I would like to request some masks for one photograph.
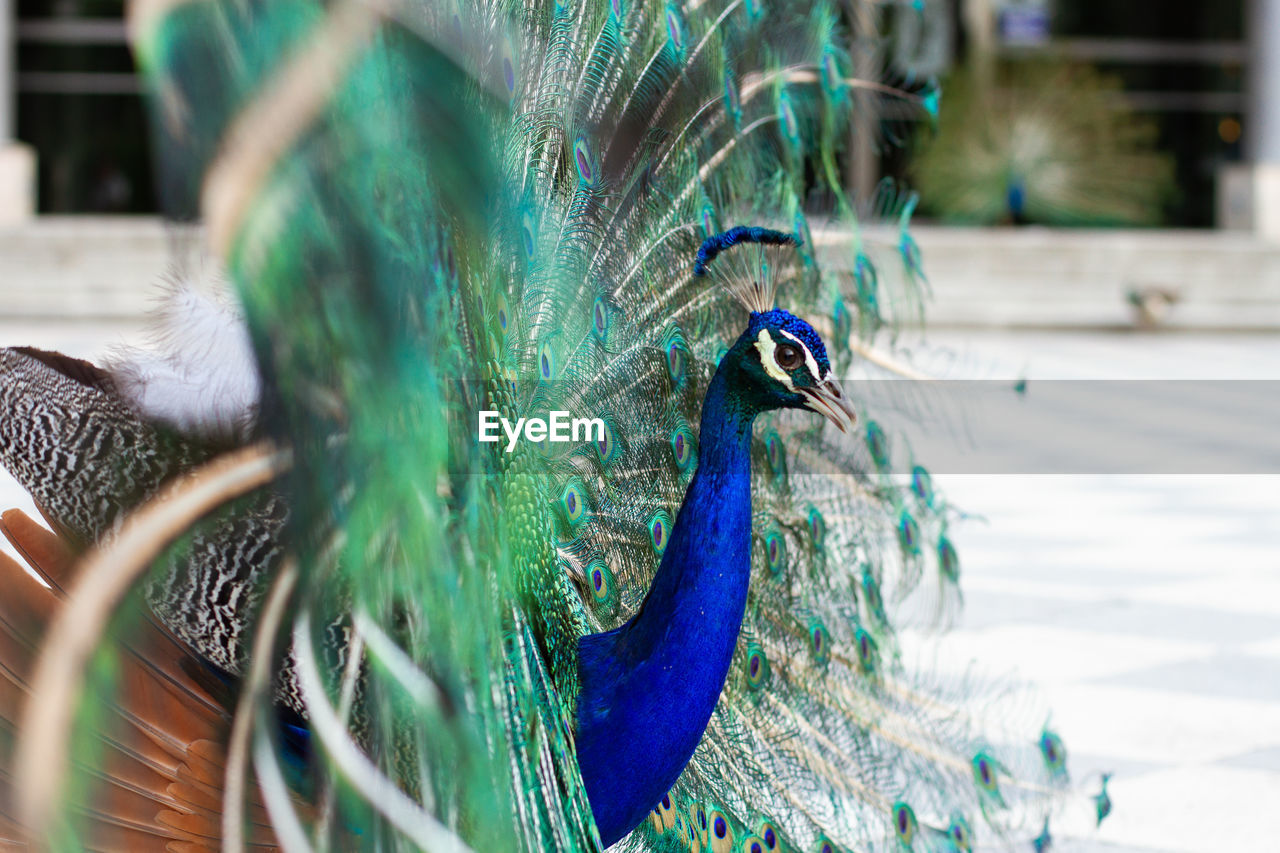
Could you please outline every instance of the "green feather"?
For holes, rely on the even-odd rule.
[[[361,625],[374,625],[404,659],[366,651],[343,735],[370,757],[379,778],[406,793],[415,810],[404,815],[360,786],[332,741],[317,742],[312,770],[339,805],[295,815],[318,844],[411,847],[422,814],[470,849],[595,850],[599,844],[573,750],[579,639],[629,620],[645,598],[698,461],[700,405],[713,370],[747,319],[730,294],[692,275],[697,248],[709,233],[745,221],[792,227],[804,242],[778,304],[828,327],[834,364],[855,364],[854,336],[873,344],[918,314],[926,285],[908,224],[916,199],[888,184],[862,202],[848,196],[836,168],[860,109],[895,119],[927,115],[937,91],[873,87],[861,98],[840,5],[821,0],[542,2],[459,0],[380,12],[358,3],[212,1],[169,5],[138,23],[137,56],[153,92],[157,134],[176,209],[204,190],[205,219],[243,305],[267,388],[262,430],[293,451],[294,469],[280,486],[291,507],[287,543],[302,579],[288,615],[304,671],[322,682],[299,703],[304,714],[335,707]],[[852,439],[791,412],[765,416],[753,439],[754,569],[741,638],[716,712],[685,774],[621,849],[708,851],[911,849],[980,818],[1006,836],[1035,826],[1066,783],[1048,733],[1028,728],[1002,688],[904,664],[895,631],[912,624],[912,601],[955,586],[959,563],[945,533],[949,509],[924,472],[913,491],[894,477],[890,437],[872,420]],[[561,444],[476,442],[479,411],[515,421],[559,411],[603,420],[604,433]],[[821,197],[854,238],[845,258],[827,258],[814,244],[804,201]],[[997,788],[974,784],[977,755],[1000,772]],[[287,757],[266,747],[254,760],[279,769]],[[860,227],[891,223],[883,246]]]

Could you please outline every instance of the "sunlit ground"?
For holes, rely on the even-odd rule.
[[[1095,789],[1099,771],[1113,772],[1114,813],[1096,832],[1083,812],[1055,823],[1056,850],[1207,851],[1276,849],[1273,813],[1280,800],[1280,547],[1280,476],[961,475],[938,473],[934,482],[952,504],[984,517],[952,528],[962,561],[966,608],[960,628],[945,640],[948,657],[977,658],[990,673],[1016,671],[1039,682],[1069,751],[1071,772],[1087,789]],[[1024,375],[1036,378],[1280,379],[1280,336],[938,333],[932,339],[963,354],[961,361],[995,375]],[[130,324],[19,324],[0,321],[0,344],[27,343],[91,357],[137,332]],[[15,484],[0,482],[0,506],[29,505]]]
[[[952,503],[986,517],[953,529],[962,562],[966,607],[961,628],[946,640],[951,653],[976,658],[995,672],[1014,669],[1040,683],[1069,751],[1071,772],[1091,791],[1100,771],[1112,772],[1113,813],[1096,832],[1083,812],[1059,826],[1060,850],[1275,850],[1275,829],[1247,816],[1274,814],[1280,791],[1280,476],[1119,476],[937,475],[934,480]],[[969,335],[968,351],[1019,369],[1034,378],[1205,379],[1272,379],[1280,377],[1280,337],[1092,334]]]

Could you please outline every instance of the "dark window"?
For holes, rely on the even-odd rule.
[[[125,33],[123,3],[100,0],[20,0],[16,5],[16,136],[36,149],[38,157],[38,205],[42,213],[111,213],[152,212],[156,209],[148,151],[149,141],[145,111]]]

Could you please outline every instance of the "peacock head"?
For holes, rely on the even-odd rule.
[[[821,338],[808,323],[784,310],[775,308],[767,311],[753,311],[747,328],[726,357],[735,360],[739,371],[739,390],[750,392],[760,409],[806,408],[822,414],[843,431],[847,431],[855,417],[852,406],[835,379]]]
[[[822,414],[843,431],[848,431],[855,417],[853,407],[835,378],[821,337],[807,322],[773,305],[777,280],[798,268],[796,248],[801,242],[795,234],[741,226],[708,238],[699,248],[694,275],[718,278],[750,313],[749,326],[726,355],[722,365],[735,372],[735,392],[746,397],[757,409],[806,408]]]

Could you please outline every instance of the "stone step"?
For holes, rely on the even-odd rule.
[[[105,319],[137,316],[146,311],[155,290],[154,285],[170,267],[182,229],[170,228],[154,217],[74,217],[43,216],[17,226],[0,229],[0,294],[6,319],[27,318]]]
[[[1161,325],[1174,330],[1280,330],[1280,245],[1267,244],[1238,232],[1016,228],[960,228],[920,225],[913,228],[933,294],[928,311],[930,326],[966,328],[1108,328],[1133,326],[1137,317],[1129,292],[1165,292],[1175,297]],[[143,314],[155,292],[154,285],[180,257],[190,257],[197,240],[191,230],[146,217],[41,217],[23,225],[0,229],[0,294],[5,318],[128,318]],[[836,260],[848,243],[848,234],[827,230],[814,235],[820,250]],[[869,238],[893,242],[893,232],[869,232]]]
[[[962,228],[916,225],[911,230],[919,246],[933,297],[927,312],[930,326],[1005,328],[1105,328],[1134,326],[1139,313],[1129,300],[1132,292],[1158,300],[1163,293],[1174,297],[1159,325],[1171,329],[1260,330],[1280,328],[1280,247],[1235,231],[1111,230],[1027,228]],[[839,233],[825,232],[814,237],[825,252],[839,252],[848,239]],[[893,241],[896,235],[882,231],[875,235]]]

